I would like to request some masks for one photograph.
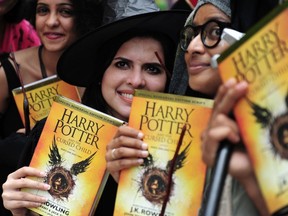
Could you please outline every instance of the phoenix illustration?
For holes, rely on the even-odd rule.
[[[54,199],[63,200],[64,198],[68,199],[69,196],[73,190],[75,186],[75,181],[73,177],[85,172],[90,164],[96,152],[95,152],[87,158],[79,162],[74,164],[68,169],[63,166],[64,161],[59,152],[56,142],[55,135],[53,141],[49,149],[50,149],[49,155],[49,166],[48,164],[49,169],[45,178],[45,182],[51,186],[49,193]]]
[[[269,109],[265,107],[261,107],[261,106],[253,102],[247,98],[246,99],[251,108],[252,108],[254,117],[256,118],[256,122],[260,125],[262,129],[267,129],[269,132],[269,140],[272,145],[272,151],[283,159],[288,159],[288,110],[287,112],[288,104],[288,91],[287,94],[285,98],[285,102],[286,110],[280,114],[274,115],[272,113]]]

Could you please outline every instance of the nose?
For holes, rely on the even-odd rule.
[[[196,37],[191,40],[188,46],[187,51],[190,53],[202,53],[204,52],[205,48],[202,42],[201,38],[201,34],[198,34]]]
[[[50,27],[54,27],[59,25],[59,21],[58,17],[56,13],[52,12],[53,13],[50,13],[46,21],[46,24]]]
[[[130,85],[134,88],[136,89],[139,88],[137,89],[144,88],[146,84],[146,82],[144,76],[140,68],[134,68],[129,74],[128,79],[127,77],[127,81],[128,85]]]

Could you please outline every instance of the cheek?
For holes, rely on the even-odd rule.
[[[206,93],[212,96],[214,96],[218,90],[219,86],[221,85],[222,81],[219,75],[217,70],[213,70],[213,74],[208,81],[207,86],[207,91]]]
[[[123,79],[119,74],[120,73],[115,73],[114,70],[110,70],[109,67],[105,72],[102,79],[101,84],[102,92],[109,92],[113,91],[114,92],[117,87],[121,84]]]
[[[220,54],[224,52],[229,46],[229,44],[223,40],[221,40],[217,46],[218,47],[216,47],[212,49],[207,49],[207,51],[209,54],[211,58],[216,54]]]
[[[110,88],[111,83],[115,83],[114,82],[110,80],[110,83],[108,77],[110,76],[105,76],[104,74],[102,81],[101,80],[101,85],[102,93],[103,93],[107,92]]]
[[[43,25],[43,21],[44,22],[40,17],[36,15],[35,22],[35,28],[37,32],[37,34]]]
[[[159,77],[146,80],[146,89],[150,91],[160,92],[164,92],[166,85],[167,80],[166,76],[162,76],[164,77]]]

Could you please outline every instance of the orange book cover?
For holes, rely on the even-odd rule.
[[[186,125],[186,130],[180,150],[177,156],[175,169],[172,176],[170,195],[165,211],[165,215],[174,216],[186,216],[197,215],[201,204],[203,189],[205,180],[206,166],[202,161],[200,143],[200,134],[206,126],[208,122],[213,102],[212,100],[175,95],[163,93],[158,93],[141,90],[136,90],[133,100],[129,120],[129,126],[139,129],[144,133],[144,140],[148,145],[149,155],[143,166],[135,167],[121,171],[116,198],[114,216],[125,215],[134,216],[159,215],[164,201],[167,194],[168,182],[168,174],[171,167],[171,161],[173,157],[184,125]]]
[[[281,209],[288,204],[288,113],[287,109],[288,105],[288,16],[287,2],[277,7],[250,29],[244,37],[233,45],[218,58],[218,65],[221,76],[224,81],[232,77],[236,77],[238,81],[245,80],[248,82],[248,92],[246,98],[240,100],[236,105],[234,109],[235,117],[240,129],[243,140],[252,162],[262,192],[268,207],[271,214]]]
[[[97,205],[105,185],[108,175],[105,158],[106,145],[113,137],[116,132],[118,127],[124,123],[122,121],[88,107],[72,100],[58,95],[55,100],[52,106],[29,166],[48,172],[44,179],[38,178],[34,179],[38,181],[45,182],[51,185],[51,189],[47,191],[28,189],[23,189],[25,191],[47,197],[48,201],[37,208],[31,208],[31,210],[43,216],[80,216],[85,216],[92,215]]]
[[[56,75],[25,85],[24,85],[29,105],[30,126],[32,129],[36,122],[46,117],[49,113],[51,106],[56,95],[62,95],[75,101],[80,102],[80,97],[76,86],[71,85],[63,81]],[[13,96],[23,123],[25,126],[25,120],[23,104],[24,96],[22,92],[22,87],[19,87],[12,90]]]

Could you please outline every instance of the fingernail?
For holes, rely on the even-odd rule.
[[[137,138],[142,139],[144,136],[145,135],[141,132],[139,132],[137,136]]]
[[[143,150],[147,150],[148,148],[148,144],[144,142],[143,142],[141,147]]]
[[[139,165],[144,163],[144,160],[142,159],[138,159],[137,161]]]
[[[47,176],[46,175],[46,172],[40,172],[40,176],[43,177]]]
[[[149,153],[147,152],[149,151],[142,151],[141,154],[143,157],[147,157]]]
[[[50,190],[51,186],[49,184],[45,184],[44,187],[46,190]]]
[[[47,202],[48,200],[48,198],[46,197],[41,197],[41,201],[43,202]],[[40,202],[40,204],[41,204],[41,203]]]
[[[247,82],[243,81],[241,81],[241,82],[237,84],[236,89],[241,90],[246,89],[248,85]]]
[[[235,78],[234,77],[229,79],[225,82],[224,86],[225,84],[225,87],[230,87],[236,84],[236,82],[237,82]]]

